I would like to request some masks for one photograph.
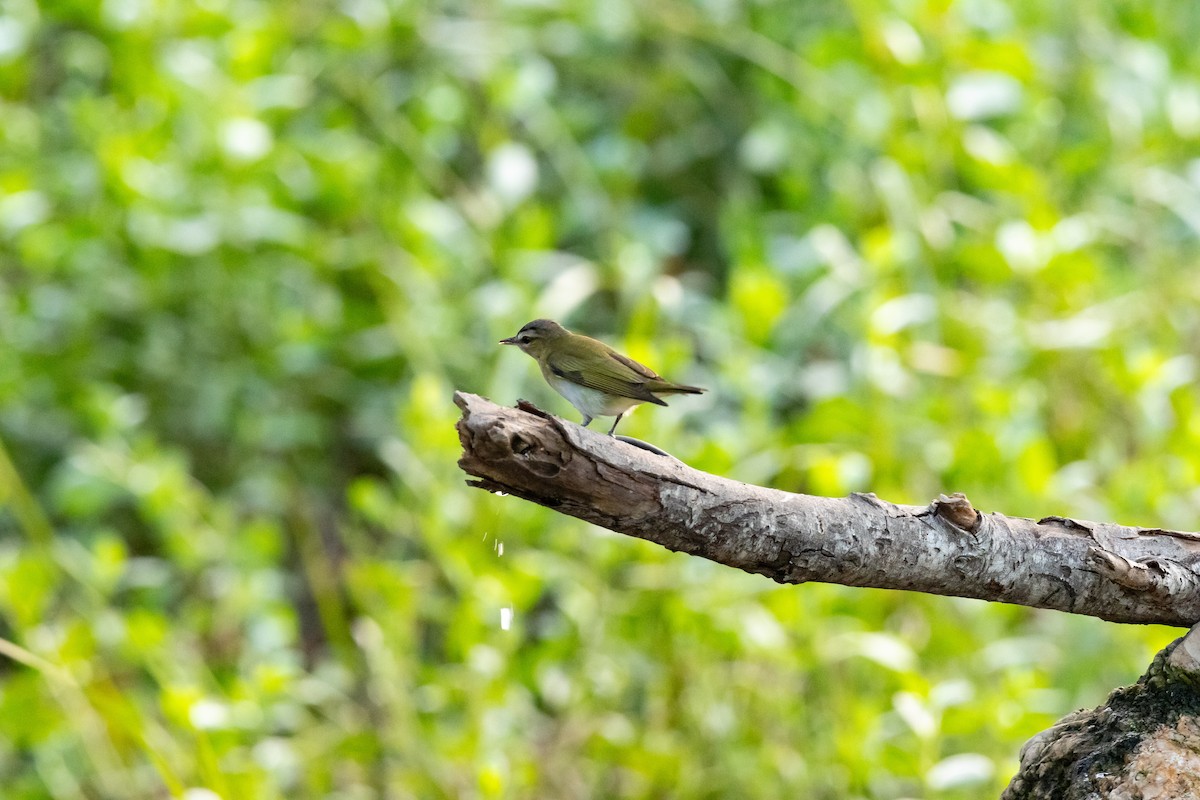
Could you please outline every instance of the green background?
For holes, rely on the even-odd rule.
[[[671,378],[711,389],[633,414],[622,432],[656,442],[699,469],[787,490],[835,496],[862,490],[908,504],[963,490],[981,510],[1196,529],[1200,464],[1197,371],[1200,203],[1200,5],[1192,2],[681,2],[255,2],[251,0],[2,0],[0,14],[0,643],[0,778],[5,798],[972,798],[996,796],[1016,768],[1020,744],[1061,716],[1133,681],[1176,632],[969,601],[818,585],[786,588],[465,486],[457,466],[455,388],[511,403],[521,396],[577,421],[523,355],[495,342],[544,315],[606,340]]]

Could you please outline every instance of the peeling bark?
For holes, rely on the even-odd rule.
[[[746,484],[694,470],[671,456],[657,454],[543,413],[526,404],[517,409],[504,408],[476,395],[456,392],[455,401],[464,411],[457,428],[464,450],[459,467],[479,479],[470,484],[492,491],[511,494],[602,526],[785,583],[815,581],[967,597],[1084,614],[1116,622],[1190,626],[1200,618],[1200,534],[1051,517],[1035,520],[976,511],[962,494],[943,495],[927,506],[895,505],[868,493],[839,498],[807,496]]]

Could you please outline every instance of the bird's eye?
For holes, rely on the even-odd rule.
[[[532,337],[526,335],[518,337],[518,342],[523,343],[521,344],[526,344],[532,341]]]

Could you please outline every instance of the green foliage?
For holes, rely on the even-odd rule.
[[[976,798],[1000,791],[1026,738],[1135,677],[1175,633],[951,599],[823,586],[781,587],[465,487],[457,465],[455,387],[511,402],[521,395],[574,419],[524,357],[493,345],[533,316],[550,316],[609,340],[672,378],[712,389],[621,423],[699,468],[784,489],[834,495],[863,490],[914,504],[959,489],[983,509],[1195,529],[1200,468],[1196,378],[1200,283],[1193,266],[1200,224],[1198,8],[1188,3],[644,3],[265,3],[252,0],[57,2],[0,2],[0,718],[0,780],[5,797],[442,798]]]

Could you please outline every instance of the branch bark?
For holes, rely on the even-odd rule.
[[[1116,622],[1190,626],[1200,619],[1200,534],[1051,517],[1035,520],[976,511],[962,494],[942,496],[927,506],[895,505],[868,493],[839,498],[808,496],[745,484],[695,470],[670,456],[655,454],[525,406],[504,408],[476,395],[456,392],[455,401],[464,412],[457,426],[463,449],[460,467],[475,478],[473,486],[514,495],[602,526],[785,583],[824,582],[975,598],[1088,615]]]

